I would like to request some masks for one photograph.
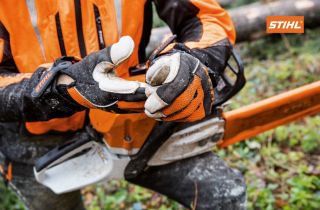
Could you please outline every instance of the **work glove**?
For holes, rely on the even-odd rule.
[[[99,109],[118,113],[135,112],[143,111],[144,102],[146,98],[144,92],[144,84],[136,81],[128,81],[118,77],[114,71],[116,67],[129,58],[133,51],[134,47],[134,41],[128,36],[121,38],[119,42],[109,47],[89,55],[80,61],[72,57],[65,57],[56,61],[55,66],[59,68],[53,68],[50,70],[43,76],[44,80],[48,77],[59,72],[57,84],[57,88],[65,97],[69,98],[84,108]],[[45,82],[39,83],[39,87],[35,88],[35,95],[37,95],[37,90],[41,90],[41,84]]]
[[[208,68],[199,61],[198,59],[187,53],[182,51],[173,51],[172,53],[161,55],[153,61],[151,63],[146,75],[146,81],[150,86],[146,88],[146,94],[148,98],[145,104],[145,113],[150,117],[159,120],[168,121],[191,122],[199,120],[210,114],[214,100],[214,92],[213,85],[208,73]]]

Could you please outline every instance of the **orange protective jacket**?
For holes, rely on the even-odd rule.
[[[150,0],[1,0],[0,9],[0,121],[6,121],[17,107],[9,106],[12,97],[8,97],[8,87],[17,86],[23,81],[31,77],[33,72],[42,64],[51,63],[56,59],[64,55],[84,57],[88,54],[118,41],[120,36],[128,35],[133,38],[136,46],[133,54],[128,61],[122,64],[117,70],[118,75],[122,77],[129,77],[129,68],[145,61],[145,50],[148,43],[152,26],[152,5]],[[193,49],[200,50],[205,54],[210,54],[210,48],[216,43],[227,38],[233,44],[235,40],[235,31],[231,19],[225,10],[221,8],[215,0],[153,0],[158,14],[169,26],[174,34],[178,35],[178,41]],[[83,128],[86,112],[78,112],[69,117],[53,119],[43,122],[27,122],[26,127],[31,134],[41,134],[51,131],[73,131]],[[103,119],[108,120],[108,113],[104,113],[98,110],[91,110],[90,117],[92,124],[99,125],[99,120]]]

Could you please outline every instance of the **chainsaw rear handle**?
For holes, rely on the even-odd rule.
[[[233,58],[236,64],[237,68],[235,68],[231,65],[229,61],[228,60],[227,67],[223,72],[219,73],[218,72],[213,81],[217,81],[217,86],[215,89],[215,99],[214,106],[218,106],[226,102],[227,101],[239,92],[244,86],[246,82],[244,71],[244,66],[242,61],[239,55],[233,47],[231,49],[231,57],[229,58]],[[228,71],[228,69],[232,75],[236,78],[233,80],[227,75]]]

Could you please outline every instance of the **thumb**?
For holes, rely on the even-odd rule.
[[[98,62],[99,62],[95,67],[93,72],[93,76],[94,80],[98,82],[104,79],[105,78],[107,73],[111,73],[116,66],[117,66],[130,57],[134,49],[134,42],[130,36],[125,36],[120,38],[120,40],[116,43],[105,49],[100,51],[100,53],[104,53],[100,57]]]
[[[146,82],[152,86],[158,86],[164,84],[169,83],[174,80],[174,79],[177,75],[180,67],[180,54],[178,53],[173,53],[175,54],[161,56],[161,57],[157,59],[154,63],[148,70],[146,74]]]
[[[108,48],[110,59],[112,63],[106,61],[98,64],[95,68],[93,72],[93,77],[99,84],[99,88],[103,91],[120,94],[134,94],[140,88],[144,88],[147,84],[136,81],[129,81],[121,78],[116,75],[112,70],[117,66],[130,57],[134,49],[134,42],[130,36],[121,37],[119,41]]]
[[[119,42],[118,42],[114,44],[110,47],[110,55],[112,63],[117,66],[118,65],[125,60],[130,57],[134,49],[134,42],[130,36],[124,36],[120,38]]]

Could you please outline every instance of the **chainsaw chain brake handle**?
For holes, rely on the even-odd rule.
[[[231,56],[227,64],[227,66],[222,73],[213,72],[209,74],[217,83],[217,87],[215,89],[215,100],[214,105],[215,107],[221,105],[227,101],[232,97],[238,93],[244,86],[246,82],[243,63],[239,55],[233,47],[231,49]],[[234,59],[236,65],[236,69],[230,62],[231,57],[233,59]]]

